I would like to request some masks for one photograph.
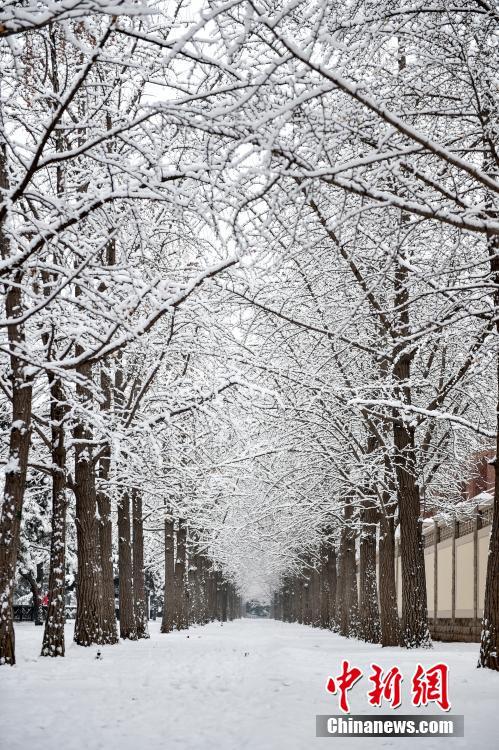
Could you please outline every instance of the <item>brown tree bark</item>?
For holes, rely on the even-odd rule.
[[[367,642],[376,643],[380,642],[380,621],[378,603],[377,574],[376,565],[376,535],[378,511],[373,501],[367,500],[366,505],[361,514],[361,528],[359,552],[359,636]]]
[[[400,411],[395,410],[393,416],[393,435],[395,451],[394,461],[397,481],[397,493],[399,512],[402,574],[402,615],[401,632],[403,645],[408,648],[431,647],[431,638],[428,626],[425,571],[419,487],[416,478],[415,443],[415,427],[405,419]],[[407,268],[398,262],[395,272],[395,292],[394,305],[398,315],[397,342],[393,352],[393,374],[395,385],[394,394],[397,400],[411,404],[411,370],[412,356],[407,339],[410,335],[408,273]]]
[[[222,581],[220,588],[220,619],[222,623],[227,621],[228,617],[228,603],[229,589],[227,581]]]
[[[188,621],[195,624],[199,622],[200,612],[199,568],[197,562],[197,556],[193,554],[189,564],[189,598]]]
[[[0,664],[15,664],[15,640],[13,624],[13,599],[16,567],[19,545],[20,528],[31,434],[32,388],[32,376],[28,374],[23,357],[25,338],[24,326],[20,323],[12,323],[7,328],[10,365],[9,377],[12,388],[12,420],[6,466],[4,488],[0,518]],[[11,320],[19,318],[23,312],[21,284],[23,279],[22,273],[18,270],[11,282],[6,281],[3,286],[6,317]],[[7,151],[5,142],[0,132],[0,192],[7,195],[9,188],[7,165]],[[5,218],[0,219],[0,256],[4,261],[10,256],[10,243],[4,228]]]
[[[205,557],[197,550],[193,555],[189,565],[189,590],[190,594],[189,599],[189,621],[198,624],[202,624],[207,621],[206,610],[206,591],[205,568]]]
[[[379,555],[379,586],[380,608],[381,643],[384,647],[400,645],[400,626],[398,614],[397,597],[395,573],[395,525],[393,515],[394,508],[390,508],[386,502],[385,509],[388,513],[393,511],[388,517],[383,514],[380,518],[380,532],[378,545]]]
[[[118,546],[119,568],[119,621],[120,637],[124,639],[137,640],[137,635],[134,608],[132,556],[130,512],[130,499],[128,491],[121,491],[118,503],[118,535],[119,539]]]
[[[338,568],[336,608],[339,634],[348,637],[358,637],[358,602],[356,568],[355,551],[355,531],[350,525],[353,515],[352,501],[346,497],[344,505],[344,525],[341,533]]]
[[[214,617],[215,606],[214,599],[214,572],[212,567],[207,564],[205,572],[206,600],[206,608],[207,622],[213,621]]]
[[[187,575],[186,566],[186,526],[183,520],[179,519],[178,523],[177,540],[177,549],[174,580],[175,584],[175,626],[178,631],[188,627],[187,612],[187,602],[186,579]]]
[[[484,611],[483,615],[478,666],[499,671],[499,472],[497,455],[499,457],[499,403],[497,428],[498,432],[495,465],[494,507],[487,565],[485,592]],[[498,383],[499,381],[499,368],[498,370]]]
[[[15,664],[15,640],[13,624],[13,599],[17,558],[19,546],[20,526],[25,488],[28,458],[31,434],[32,392],[32,375],[28,374],[23,355],[25,340],[24,330],[22,324],[10,324],[7,328],[10,356],[10,370],[9,377],[12,389],[12,421],[5,473],[5,480],[0,522],[0,664]],[[22,275],[17,272],[13,284],[4,284],[6,317],[11,320],[20,317],[23,312],[21,287]],[[7,188],[4,146],[0,143],[0,188]],[[8,243],[0,225],[0,246],[2,258],[7,258],[9,250]]]
[[[303,570],[301,583],[302,595],[302,606],[303,610],[302,619],[303,624],[310,625],[312,622],[313,613],[312,604],[311,575],[312,571],[310,565],[310,560],[307,556]]]
[[[320,598],[321,594],[320,575],[318,565],[316,562],[310,573],[311,595],[311,625],[314,627],[320,627],[321,609],[321,600]]]
[[[146,595],[144,569],[144,544],[143,527],[142,496],[140,492],[137,488],[132,488],[132,495],[133,542],[133,586],[134,608],[137,638],[149,638]]]
[[[67,407],[61,380],[55,376],[50,376],[50,399],[52,462],[52,507],[50,563],[47,613],[41,655],[56,657],[65,655],[64,625],[65,621],[65,574],[67,489],[65,431],[64,423]]]
[[[103,452],[99,459],[98,471],[99,475],[99,487],[97,495],[97,501],[100,520],[99,537],[102,573],[102,584],[104,641],[109,644],[113,644],[119,641],[116,619],[115,594],[113,562],[113,550],[111,508],[111,498],[106,487],[110,475],[111,465],[111,452],[109,442],[104,447]],[[110,414],[112,409],[113,384],[108,369],[111,363],[109,359],[105,359],[100,365],[100,382],[103,399],[100,405],[101,412]],[[119,366],[116,375],[115,397],[117,410],[123,407],[122,380],[122,372]],[[114,266],[116,262],[116,241],[112,239],[106,244],[105,255],[105,262],[107,266]],[[105,283],[100,283],[99,288],[100,293],[105,295],[107,287]]]
[[[321,545],[320,554],[321,565],[320,572],[320,627],[324,629],[329,629],[331,624],[330,619],[331,592],[330,587],[331,582],[330,559],[330,543],[324,540]]]
[[[337,629],[337,612],[336,608],[337,588],[337,557],[335,548],[331,543],[328,552],[329,585],[329,625],[330,629],[335,630]]]
[[[212,596],[212,604],[213,606],[211,616],[212,620],[221,620],[221,597],[222,575],[220,570],[214,570],[213,573]]]
[[[202,623],[206,624],[210,621],[209,610],[209,587],[210,583],[209,562],[205,555],[201,554],[202,566],[201,580],[202,602]]]
[[[174,626],[174,599],[175,595],[174,586],[175,555],[174,546],[174,528],[173,519],[165,518],[165,580],[164,595],[163,612],[161,630],[162,633],[167,633],[172,631]]]
[[[428,626],[424,556],[419,489],[415,480],[414,437],[413,429],[406,425],[399,417],[394,424],[394,440],[396,451],[397,488],[399,509],[402,577],[402,643],[406,648],[431,647],[431,638]]]
[[[112,523],[111,516],[111,499],[106,487],[110,475],[111,461],[111,453],[109,444],[106,444],[99,459],[98,471],[99,477],[99,488],[97,492],[97,503],[99,515],[99,536],[100,560],[102,575],[103,643],[114,644],[119,641],[116,619],[115,596],[113,561]],[[111,413],[111,395],[112,391],[110,378],[103,368],[101,374],[101,388],[104,398],[100,406],[101,411]]]
[[[89,646],[94,643],[104,643],[102,581],[99,538],[99,523],[96,517],[97,506],[95,480],[95,473],[91,449],[92,429],[80,419],[73,431],[75,446],[75,472],[74,491],[76,499],[76,519],[78,571],[77,576],[77,605],[74,640],[78,645]],[[77,392],[83,404],[91,399],[87,386],[80,383],[77,386]],[[78,373],[88,384],[91,380],[91,366],[86,364],[78,367]],[[81,353],[79,346],[76,353]]]

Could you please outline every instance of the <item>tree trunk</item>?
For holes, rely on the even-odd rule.
[[[175,596],[174,585],[175,556],[174,547],[174,527],[173,520],[167,518],[165,521],[165,581],[163,611],[161,630],[162,633],[167,633],[172,631],[174,626],[174,600]]]
[[[111,515],[111,498],[106,485],[109,479],[111,466],[111,452],[109,443],[105,445],[104,452],[99,461],[99,489],[97,495],[100,523],[99,534],[103,590],[103,614],[104,642],[112,644],[119,642],[116,619],[115,594],[113,560],[112,524]],[[100,406],[101,411],[111,415],[113,386],[108,368],[111,364],[109,358],[103,361],[100,366],[100,378],[101,388],[104,399]],[[106,265],[110,267],[116,265],[116,244],[114,238],[106,244],[105,259]],[[118,365],[116,376],[116,382],[115,398],[118,409],[123,406],[122,381],[122,372]],[[105,295],[107,288],[105,283],[100,283],[99,288],[100,293]]]
[[[397,495],[399,511],[402,576],[402,643],[406,648],[431,647],[431,638],[428,626],[426,587],[422,525],[420,515],[420,494],[416,478],[415,443],[414,427],[405,420],[401,410],[394,410],[393,434],[395,451],[394,459],[397,482]],[[407,268],[398,262],[395,271],[395,297],[394,302],[398,317],[397,336],[399,340],[393,351],[393,374],[395,386],[394,393],[396,399],[407,404],[411,403],[411,361],[412,356],[407,339],[410,333],[408,275]],[[402,224],[406,220],[402,214]],[[401,247],[398,252],[404,253]]]
[[[38,562],[36,568],[37,569],[36,576],[36,581],[38,588],[38,598],[35,615],[35,625],[40,626],[44,626],[44,615],[42,597],[43,593],[44,575],[44,569],[43,562]]]
[[[317,563],[310,571],[311,594],[312,612],[311,623],[313,627],[320,627],[321,609],[321,590],[319,568],[318,570]]]
[[[77,605],[74,640],[78,645],[89,646],[94,643],[100,644],[104,642],[102,582],[102,574],[100,558],[99,531],[99,523],[96,517],[97,506],[94,465],[92,459],[90,446],[92,438],[92,430],[80,420],[74,428],[75,452],[75,475],[74,490],[76,501],[77,556],[78,560],[77,587]],[[91,379],[91,366],[83,365],[78,368],[79,375],[89,383]],[[78,384],[77,391],[81,399],[90,400],[90,395],[86,386]],[[77,353],[82,353],[78,346]]]
[[[0,664],[15,664],[15,640],[13,624],[13,598],[15,582],[15,574],[19,544],[21,519],[25,487],[31,431],[32,393],[32,376],[28,374],[22,356],[25,340],[23,326],[19,324],[12,324],[7,327],[10,355],[10,372],[9,377],[12,387],[12,422],[5,474],[4,492],[0,522]],[[15,279],[16,286],[8,285],[5,291],[5,306],[7,320],[21,316],[23,311],[21,289],[22,276],[18,272]],[[0,146],[0,187],[8,188],[6,178],[1,177],[5,174],[4,149]],[[0,241],[2,258],[8,257],[8,243],[0,226]]]
[[[212,576],[212,605],[211,620],[220,620],[221,616],[221,599],[220,590],[221,592],[222,579],[221,572],[217,570],[214,570]]]
[[[65,621],[65,563],[66,541],[66,456],[64,420],[67,412],[61,380],[57,377],[50,376],[50,397],[52,460],[52,518],[48,604],[41,656],[64,656],[65,652],[64,625]]]
[[[359,554],[359,615],[360,635],[366,642],[379,643],[380,639],[380,622],[378,602],[376,559],[376,524],[378,513],[377,508],[371,503],[362,510],[362,519]]]
[[[328,555],[328,564],[330,580],[329,589],[329,627],[333,630],[337,630],[337,612],[336,608],[337,588],[337,566],[336,551],[331,543]]]
[[[195,624],[199,622],[200,597],[199,586],[199,568],[197,562],[197,557],[195,554],[190,561],[189,570],[189,598],[188,621],[191,623]]]
[[[42,606],[40,592],[40,588],[38,582],[33,574],[32,570],[21,570],[19,574],[23,577],[30,587],[32,595],[33,607],[33,618],[35,625],[39,625],[43,624],[43,619],[41,613]]]
[[[12,323],[6,327],[9,347],[10,369],[8,375],[12,388],[12,420],[5,473],[4,491],[0,519],[0,664],[15,664],[15,639],[13,623],[13,600],[16,566],[19,546],[20,528],[31,434],[32,392],[32,377],[27,369],[23,356],[25,341],[24,327],[22,323]],[[11,282],[4,282],[5,307],[6,319],[11,320],[21,317],[23,310],[21,284],[22,280],[22,273],[18,270]],[[5,143],[0,135],[0,192],[7,194],[9,189],[9,182],[7,172],[7,153]],[[0,223],[0,257],[6,261],[10,254],[10,243],[4,230],[4,218]]]
[[[228,617],[228,584],[225,580],[221,584],[221,600],[220,619],[222,623],[227,621]]]
[[[144,569],[144,547],[142,509],[142,495],[138,489],[132,488],[132,495],[133,540],[133,586],[134,608],[137,638],[149,638],[147,608]]]
[[[330,586],[330,545],[328,541],[321,544],[320,557],[321,562],[320,575],[320,627],[326,629],[330,629],[330,599],[331,595]]]
[[[312,624],[312,618],[313,614],[312,607],[312,585],[311,575],[312,571],[309,566],[310,562],[307,558],[307,563],[304,568],[303,573],[302,584],[303,606],[303,614],[302,616],[303,624],[308,625]]]
[[[104,451],[99,460],[99,488],[97,494],[97,502],[99,514],[99,535],[100,557],[102,573],[103,638],[103,643],[112,644],[119,642],[116,620],[115,595],[113,560],[112,526],[111,513],[111,500],[106,485],[109,479],[111,463],[111,453],[109,444],[105,444]],[[100,407],[102,412],[111,413],[111,380],[103,369],[101,375],[101,388],[104,396],[104,400]]]
[[[186,529],[185,522],[180,518],[178,522],[177,541],[177,551],[175,569],[175,625],[177,630],[181,630],[188,627],[187,617],[186,596]]]
[[[400,415],[394,425],[394,438],[396,454],[397,491],[399,508],[402,581],[402,643],[406,648],[431,647],[431,640],[427,619],[427,605],[422,526],[420,515],[420,504],[419,489],[415,480],[414,439],[413,430],[402,422]]]
[[[396,583],[395,574],[395,525],[393,515],[387,518],[383,515],[380,520],[379,553],[379,585],[380,607],[381,643],[384,647],[400,645],[400,627],[398,615]]]
[[[137,640],[137,635],[134,610],[133,579],[130,513],[130,498],[127,491],[122,491],[118,501],[118,533],[119,541],[118,545],[119,565],[119,609],[120,637],[124,639]]]
[[[103,643],[110,644],[118,643],[119,640],[116,621],[115,593],[113,561],[111,506],[111,500],[106,490],[100,488],[97,494],[97,503],[99,514],[99,525],[98,529],[99,537],[100,560],[102,576]],[[108,454],[100,459],[99,466],[99,478],[105,481],[108,477],[108,468],[104,468],[105,464],[109,461]]]
[[[497,444],[496,451],[495,470],[494,507],[487,565],[484,610],[482,624],[480,650],[478,666],[499,671],[499,470],[498,466],[499,446],[499,405],[498,403]],[[499,381],[499,360],[498,362],[498,383]]]
[[[344,508],[344,525],[341,533],[336,606],[339,634],[348,637],[356,637],[358,633],[358,604],[355,549],[355,531],[349,526],[353,515],[352,501],[346,498]]]

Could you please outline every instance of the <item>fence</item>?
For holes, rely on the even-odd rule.
[[[487,495],[483,502],[477,507],[474,517],[460,520],[447,524],[435,518],[425,520],[423,530],[428,614],[431,633],[433,638],[444,641],[479,641],[483,611],[487,562],[493,510],[491,501]],[[399,613],[401,613],[401,568],[400,549],[396,544],[396,579]]]
[[[14,621],[20,622],[25,621],[35,621],[36,610],[33,605],[21,604],[14,604],[13,611]],[[65,610],[65,615],[66,619],[74,619],[76,615],[76,607],[71,605],[66,605]],[[45,621],[48,607],[44,605],[41,608],[43,621]]]

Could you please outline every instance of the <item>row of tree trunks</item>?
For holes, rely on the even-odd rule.
[[[398,613],[395,577],[395,506],[390,504],[387,492],[384,501],[384,512],[380,513],[374,504],[364,506],[361,512],[361,531],[359,543],[359,587],[357,587],[357,569],[355,545],[356,533],[354,528],[352,503],[347,499],[344,506],[344,522],[340,535],[338,556],[332,545],[326,541],[322,543],[319,555],[320,566],[313,566],[310,558],[305,558],[299,575],[285,580],[274,604],[275,615],[285,620],[332,629],[347,637],[356,637],[385,646],[403,645],[408,646],[407,637],[403,639]],[[377,552],[379,563],[379,597],[376,564]],[[415,624],[427,622],[424,618],[415,620]],[[379,531],[378,550],[376,548],[377,527]],[[422,645],[428,645],[428,641],[423,639]],[[413,632],[411,627],[406,633]]]
[[[76,643],[86,646],[96,643],[116,643],[118,639],[115,614],[112,546],[111,501],[104,487],[109,476],[110,454],[107,446],[99,460],[100,490],[96,490],[95,466],[90,446],[92,439],[92,427],[81,420],[74,426],[75,454],[75,477],[72,487],[76,500],[77,553],[78,557],[77,590],[77,612],[74,638]],[[64,631],[67,480],[65,436],[65,421],[67,406],[60,377],[49,375],[52,471],[52,530],[47,615],[41,652],[43,656],[63,656],[65,652]],[[28,426],[31,412],[31,380],[21,387],[19,378],[13,380],[13,414],[18,416],[11,434],[11,457],[19,470],[6,473],[5,495],[12,499],[9,508],[18,508],[14,513],[2,512],[0,556],[0,584],[4,585],[3,605],[0,617],[0,663],[15,663],[12,599],[17,551],[19,544],[19,529],[31,430],[21,428],[21,421]],[[141,497],[134,490],[134,569],[132,575],[129,510],[119,507],[121,548],[120,562],[121,598],[124,604],[125,619],[121,623],[122,637],[147,637],[147,610],[144,579],[142,516]],[[92,374],[89,366],[83,365],[79,370],[78,395],[84,408],[92,400],[89,385]],[[21,301],[16,287],[14,297],[7,295],[9,314],[19,316]],[[128,614],[131,602],[132,622],[136,616],[140,626],[130,628]],[[18,346],[22,341],[22,332],[16,331],[19,338]],[[109,398],[109,387],[102,390]],[[13,362],[19,370],[21,361]],[[110,408],[108,400],[103,408]]]
[[[275,593],[272,603],[272,611],[274,618],[286,621],[333,629],[336,623],[337,570],[336,561],[336,551],[333,545],[329,540],[325,540],[321,545],[319,553],[319,560],[314,562],[310,557],[304,557],[301,570],[296,576],[286,578],[280,591]]]
[[[348,637],[358,637],[384,646],[399,645],[400,633],[395,584],[395,527],[393,515],[380,515],[373,504],[365,506],[362,513],[362,532],[359,548],[359,588],[358,592],[355,552],[355,531],[352,522],[354,513],[352,502],[347,499],[344,506],[344,522],[340,536],[338,553],[331,539],[330,531],[326,531],[319,552],[319,563],[313,564],[310,557],[303,558],[300,572],[296,575],[285,578],[281,589],[274,594],[272,605],[273,617],[289,622],[296,622],[330,629]],[[378,595],[376,563],[376,539],[379,522],[379,600]],[[385,512],[394,510],[386,504]]]
[[[223,578],[222,572],[214,567],[205,555],[195,548],[197,540],[194,534],[188,549],[187,524],[182,518],[175,523],[171,517],[166,517],[164,527],[165,578],[163,610],[161,632],[166,633],[176,630],[185,630],[191,623],[204,624],[214,620],[225,622],[239,616],[241,607],[241,600],[233,585]]]

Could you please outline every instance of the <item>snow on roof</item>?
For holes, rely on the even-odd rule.
[[[494,498],[493,494],[491,492],[483,491],[471,499],[476,502],[479,509],[486,508],[490,507],[493,504]]]
[[[469,499],[469,504],[480,510],[487,509],[493,504],[494,496],[489,492],[484,491]],[[448,516],[437,513],[432,517],[423,519],[422,525],[423,529],[423,534],[430,533],[434,527],[435,522],[437,522],[439,526],[447,526],[449,522]],[[457,520],[469,517],[468,514],[462,513],[456,516]]]

